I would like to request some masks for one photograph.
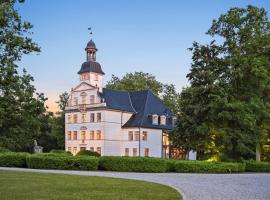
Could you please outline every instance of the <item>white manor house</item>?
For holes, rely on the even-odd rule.
[[[96,55],[97,49],[95,44],[91,39],[88,43],[85,49],[86,53],[87,61],[82,64],[79,73],[80,83],[75,87],[71,89],[68,105],[65,110],[65,130],[66,134],[65,141],[65,149],[75,154],[81,150],[89,150],[98,152],[103,156],[138,156],[161,157],[169,157],[169,148],[168,131],[172,130],[174,118],[170,110],[165,107],[159,98],[154,95],[150,90],[146,90],[133,92],[127,92],[119,91],[103,88],[103,78],[105,74],[102,69],[100,64],[96,60]]]

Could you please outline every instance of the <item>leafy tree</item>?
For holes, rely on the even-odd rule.
[[[207,34],[221,42],[219,45],[214,39],[209,45],[201,45],[194,43],[191,49],[193,53],[193,61],[190,73],[187,76],[192,86],[182,91],[180,104],[181,112],[179,117],[180,121],[178,128],[181,135],[173,135],[174,141],[176,146],[181,146],[186,149],[197,149],[201,158],[214,153],[221,154],[223,159],[228,160],[237,160],[254,158],[256,146],[261,146],[267,131],[266,126],[270,116],[269,98],[270,80],[270,62],[269,58],[270,48],[270,24],[268,20],[266,11],[249,5],[247,8],[232,8],[225,14],[220,16],[218,20],[214,20]]]
[[[40,51],[39,47],[28,37],[31,33],[32,25],[28,22],[22,21],[17,11],[14,7],[16,0],[11,0],[9,1],[2,1],[0,5],[0,87],[0,146],[2,146],[15,151],[28,151],[32,148],[34,139],[36,139],[40,132],[41,120],[46,109],[44,103],[46,100],[43,93],[39,94],[31,83],[33,81],[33,77],[27,73],[24,68],[22,76],[18,73],[18,67],[15,63],[21,60],[22,55]]]

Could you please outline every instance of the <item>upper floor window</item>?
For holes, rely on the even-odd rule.
[[[67,135],[67,139],[70,140],[71,140],[71,131],[68,131]]]
[[[90,131],[90,140],[94,140],[94,131]]]
[[[73,116],[73,123],[78,123],[78,116],[79,115],[75,114]]]
[[[152,117],[152,124],[158,124],[158,115],[157,114],[153,114]]]
[[[139,131],[136,131],[135,134],[135,140],[138,141],[140,140],[140,135]]]
[[[71,115],[68,115],[67,118],[67,123],[71,123]]]
[[[97,114],[97,122],[101,122],[101,113],[99,111]]]
[[[131,131],[129,131],[129,141],[133,141],[133,132]]]
[[[101,131],[99,130],[97,130],[96,137],[97,140],[101,140]]]
[[[90,113],[90,122],[92,122],[92,124],[95,120],[95,114],[94,113]]]
[[[95,102],[95,95],[90,95],[90,104],[94,104]]]
[[[77,140],[77,131],[74,131],[73,134],[73,140]]]
[[[82,123],[86,123],[86,114],[82,114]]]
[[[143,141],[147,141],[147,131],[143,131],[142,135],[142,139]]]
[[[82,96],[82,104],[86,104],[86,96]]]
[[[160,124],[162,125],[166,125],[166,116],[165,115],[161,115],[160,118]]]

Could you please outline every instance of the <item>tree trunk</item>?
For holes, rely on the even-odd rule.
[[[256,161],[259,161],[257,162],[261,161],[261,149],[260,144],[257,144],[256,147]]]

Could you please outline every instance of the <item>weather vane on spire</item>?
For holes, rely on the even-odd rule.
[[[90,27],[88,27],[89,32],[90,31],[89,35],[90,33],[90,38],[92,38],[92,33],[93,35],[92,30],[92,28]]]

